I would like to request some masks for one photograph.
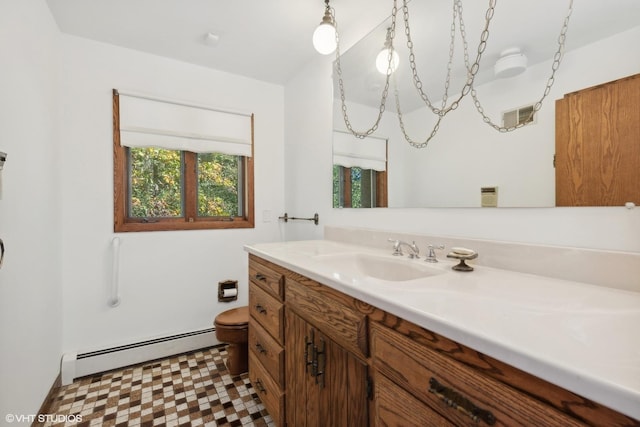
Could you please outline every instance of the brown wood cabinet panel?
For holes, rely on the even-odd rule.
[[[284,276],[282,272],[278,271],[276,266],[261,259],[253,255],[249,255],[249,276],[250,282],[254,283],[277,298],[282,301],[284,297]]]
[[[640,74],[565,95],[562,99],[556,100],[556,206],[621,206],[628,202],[640,203]]]
[[[374,416],[373,425],[377,427],[387,426],[400,427],[424,426],[441,427],[453,427],[454,425],[434,411],[429,407],[380,373],[375,372],[374,382],[375,386],[374,399]]]
[[[373,367],[454,424],[461,425],[470,424],[473,413],[469,408],[476,408],[481,420],[481,425],[495,425],[488,422],[494,417],[496,426],[529,425],[539,425],[564,427],[585,425],[553,408],[514,390],[501,383],[483,375],[406,337],[380,325],[371,325]],[[446,403],[445,398],[460,397],[459,401],[465,400],[469,404],[459,406],[467,411],[458,410]],[[448,390],[444,392],[434,391],[434,380]]]
[[[287,302],[287,306],[300,314],[345,348],[364,357],[368,356],[367,316],[340,302],[330,298],[323,291],[324,286],[316,283],[311,287],[308,279],[303,285],[292,279],[287,278],[285,286]]]
[[[287,308],[285,313],[286,321],[286,342],[289,343],[286,353],[286,365],[287,369],[286,382],[287,393],[286,418],[288,426],[305,427],[348,426],[368,426],[367,373],[367,364],[357,358],[294,312]]]
[[[640,420],[635,420],[611,409],[541,379],[474,350],[384,311],[376,309],[369,313],[371,325],[377,322],[403,335],[420,344],[463,364],[485,376],[493,378],[566,414],[592,426],[610,427],[615,426],[631,426],[640,427]]]
[[[248,343],[249,349],[261,363],[266,370],[278,384],[281,389],[285,387],[284,379],[285,374],[284,355],[284,348],[262,327],[256,322],[250,322],[248,334]]]
[[[257,359],[255,353],[249,352],[249,378],[260,399],[277,426],[284,426],[285,404],[285,395]]]
[[[261,324],[261,326],[273,336],[278,342],[282,343],[284,330],[283,325],[283,304],[274,297],[266,292],[260,287],[252,284],[249,295],[249,310],[251,317]]]

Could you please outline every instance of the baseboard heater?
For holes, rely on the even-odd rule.
[[[65,353],[62,358],[61,369],[62,385],[67,385],[72,383],[74,379],[131,365],[138,364],[157,359],[213,346],[220,344],[215,335],[215,327],[146,340],[138,342],[94,351]]]

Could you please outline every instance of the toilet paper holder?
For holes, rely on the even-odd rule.
[[[218,282],[218,302],[229,302],[237,300],[238,288],[238,280],[227,280],[225,281]]]

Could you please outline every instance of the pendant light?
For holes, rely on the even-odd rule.
[[[313,43],[314,47],[320,54],[327,55],[333,53],[336,49],[337,45],[336,40],[336,30],[331,12],[331,9],[329,5],[329,0],[325,0],[325,13],[321,22],[313,33]]]
[[[387,28],[387,33],[386,38],[383,49],[379,52],[376,58],[376,68],[382,75],[391,74],[397,70],[399,63],[399,56],[397,52],[393,48],[391,38],[391,28]]]

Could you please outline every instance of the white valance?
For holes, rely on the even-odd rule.
[[[374,137],[369,136],[363,139],[357,138],[350,133],[334,130],[333,135],[333,164],[351,168],[352,167],[357,167],[379,171],[385,171],[387,161],[387,140],[382,138]]]
[[[212,108],[153,98],[119,92],[120,142],[122,146],[133,147],[154,147],[172,150],[189,151],[199,153],[219,153],[251,157],[252,151],[252,132],[251,115],[217,110]]]

